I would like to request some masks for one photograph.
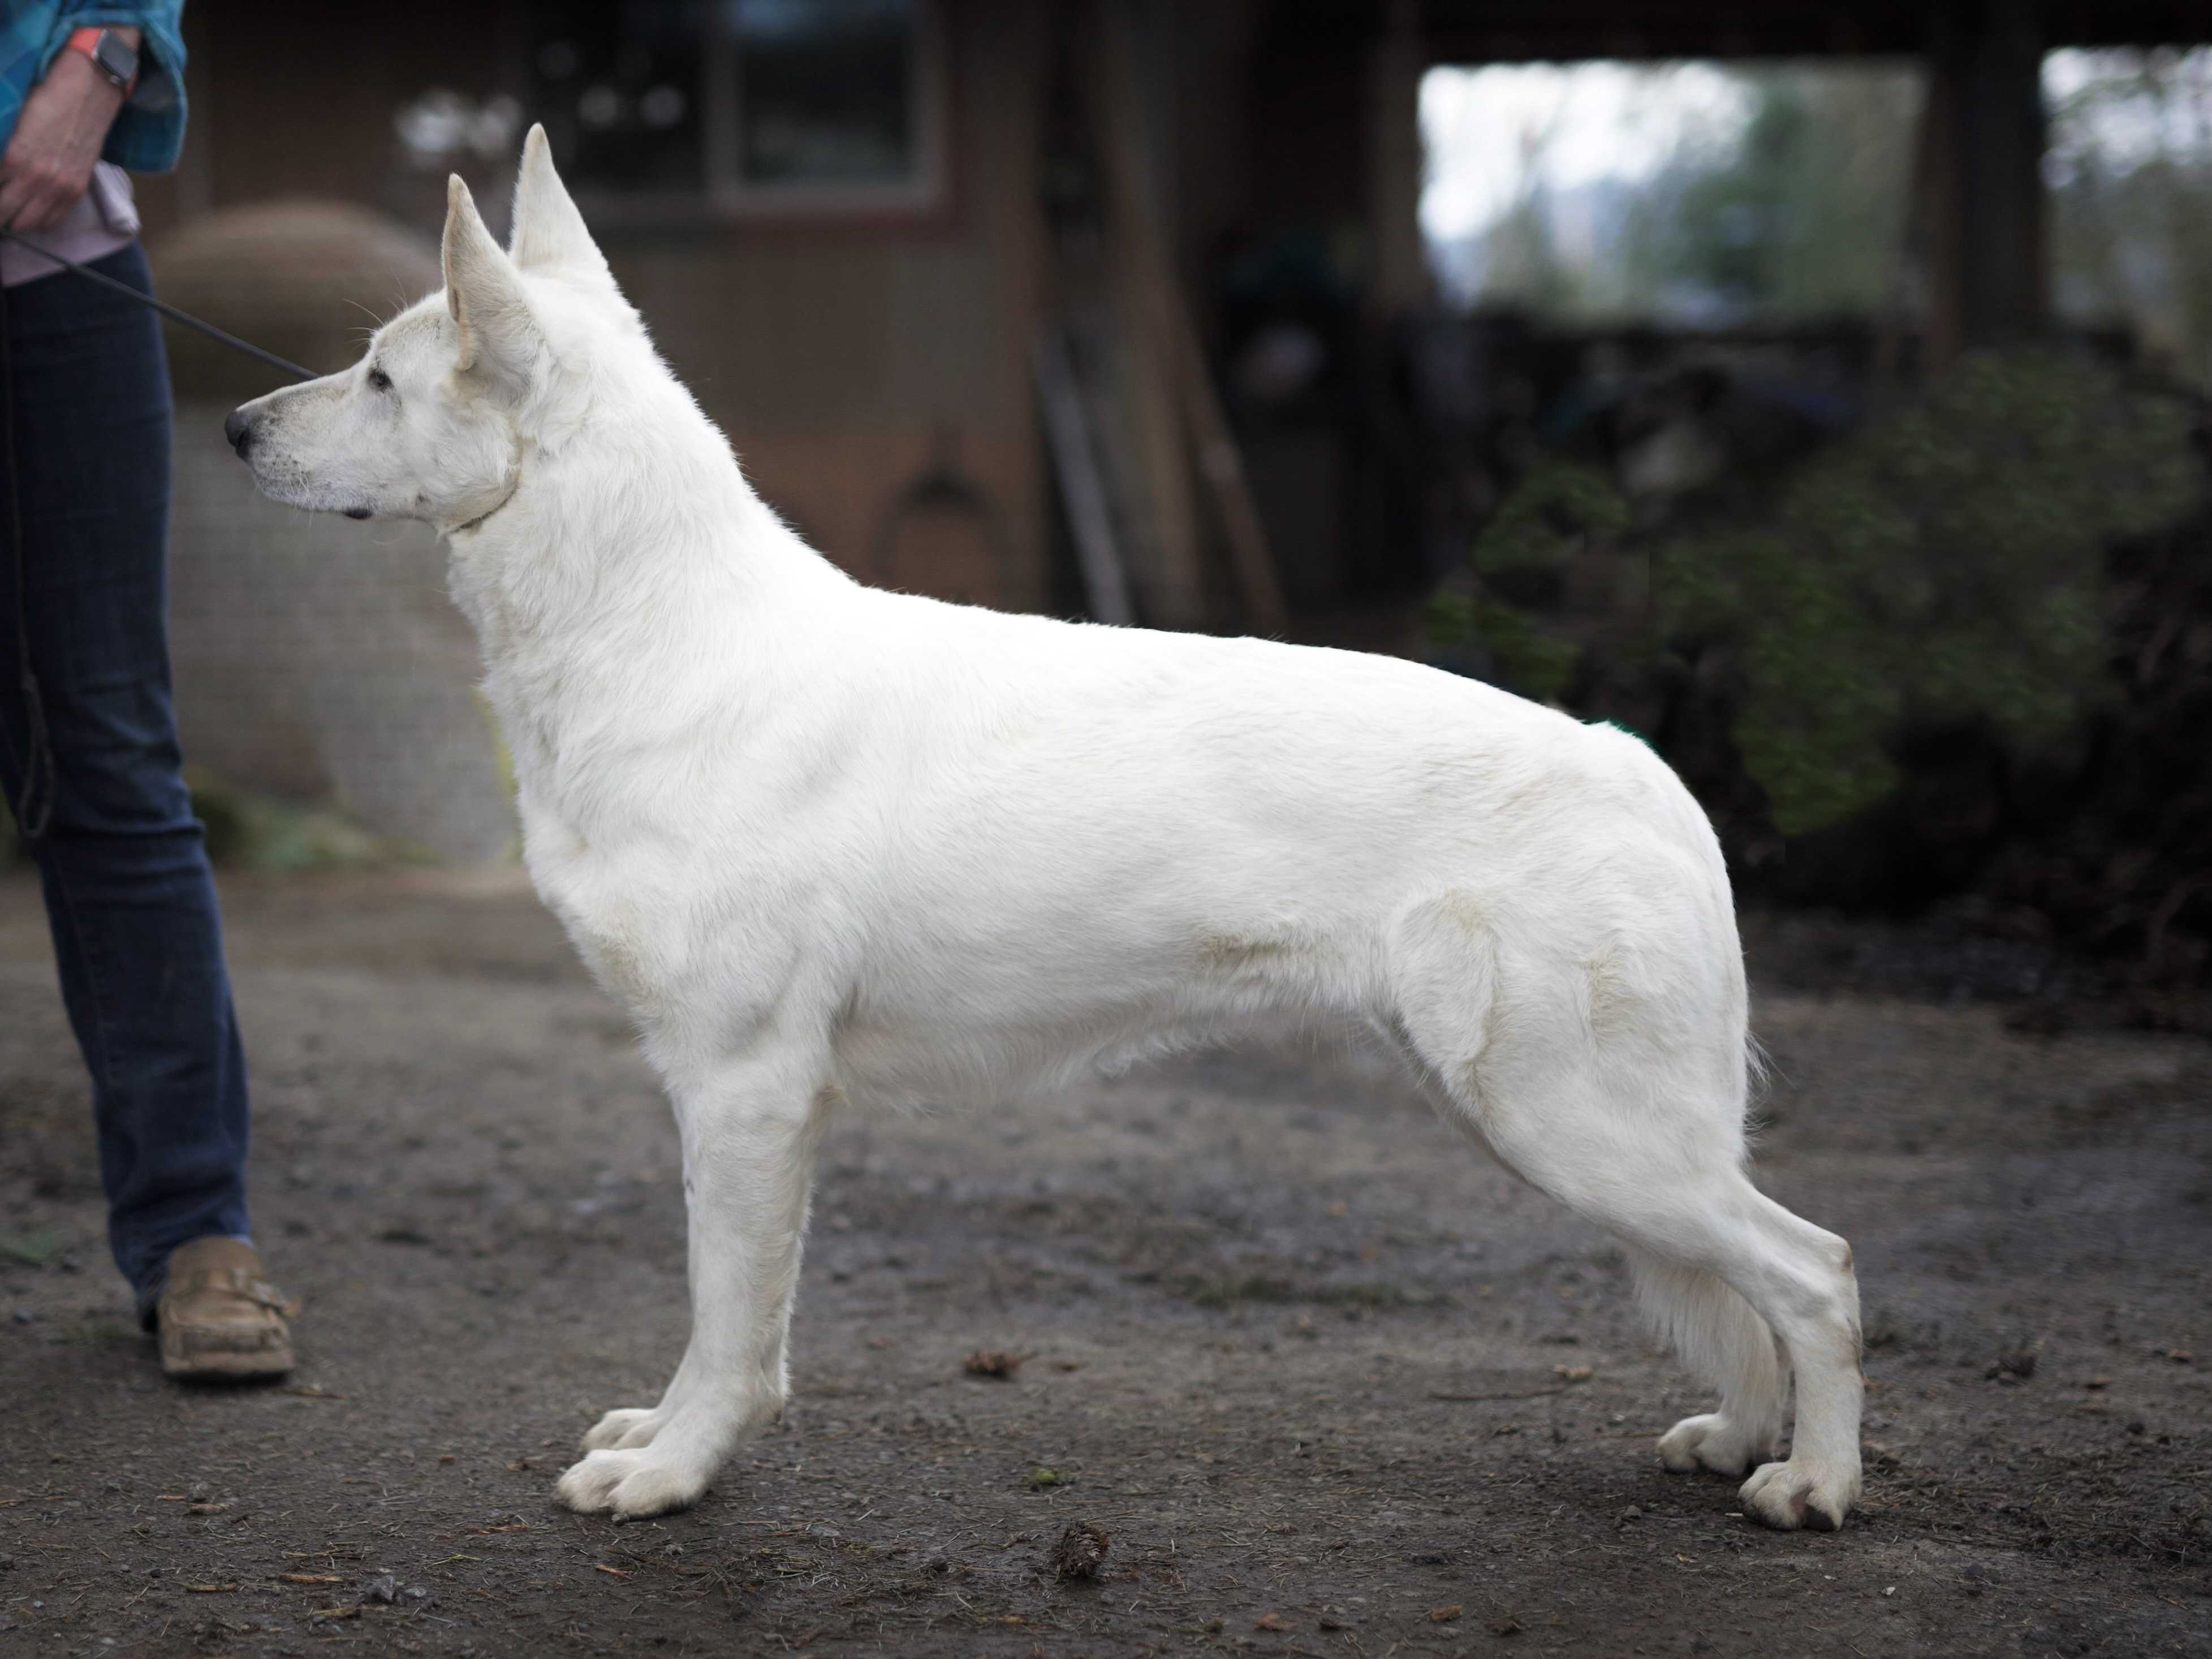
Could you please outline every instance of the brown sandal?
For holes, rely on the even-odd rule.
[[[161,1367],[172,1377],[191,1379],[246,1379],[281,1376],[294,1367],[294,1354],[287,1321],[299,1308],[265,1280],[253,1247],[232,1238],[216,1236],[191,1240],[171,1252],[166,1283],[156,1310]]]

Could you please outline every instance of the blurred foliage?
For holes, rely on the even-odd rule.
[[[193,813],[204,824],[210,861],[220,867],[271,872],[367,868],[405,861],[402,850],[331,807],[307,805],[237,788],[196,767],[185,769]]]
[[[1908,727],[1984,723],[2020,753],[2051,744],[2074,729],[2106,690],[2105,550],[2114,538],[2146,532],[2178,519],[2195,501],[2200,468],[2189,450],[2190,409],[2176,398],[2133,390],[2111,374],[2075,356],[2036,351],[1975,356],[1788,473],[1756,506],[1702,516],[1690,505],[1666,528],[1639,532],[1651,562],[1650,616],[1613,639],[1616,655],[1675,665],[1720,653],[1735,681],[1730,733],[1741,768],[1761,789],[1775,830],[1800,836],[1881,802],[1899,783],[1890,748]],[[1546,701],[1566,696],[1586,653],[1549,617],[1505,603],[1493,590],[1498,578],[1625,536],[1629,510],[1601,472],[1553,462],[1533,469],[1472,550],[1479,591],[1433,600],[1425,623],[1434,641],[1479,638],[1508,684]]]
[[[1473,636],[1487,647],[1501,678],[1528,696],[1551,702],[1560,696],[1572,679],[1583,653],[1577,647],[1547,635],[1527,615],[1508,605],[1459,593],[1438,593],[1429,601],[1424,615],[1424,635],[1432,645],[1450,646]]]
[[[1858,63],[1727,66],[1737,98],[1680,125],[1660,164],[1563,184],[1569,160],[1586,154],[1591,106],[1563,100],[1559,117],[1525,135],[1522,191],[1476,235],[1431,249],[1448,287],[1480,303],[1522,304],[1552,314],[1656,317],[1699,321],[1883,311],[1900,304],[1898,266],[1925,78],[1913,64]],[[2075,324],[2123,324],[2195,381],[2212,384],[2212,47],[2054,52],[2045,65],[2052,291],[2058,314]],[[1636,75],[1619,131],[1636,133],[1640,117],[1680,100],[1678,66],[1653,66]],[[1649,145],[1620,145],[1642,161]],[[1596,65],[1589,73],[1618,76],[1618,66]]]
[[[2044,76],[2050,120],[2045,171],[2050,191],[2053,291],[2058,311],[2072,321],[2130,323],[2144,343],[2200,383],[2212,378],[2212,50],[2133,49],[2055,52]]]
[[[1478,302],[1526,305],[1551,314],[1654,316],[1707,322],[1754,314],[1800,316],[1875,310],[1890,301],[1924,78],[1916,67],[1893,63],[1707,66],[1732,83],[1737,96],[1680,128],[1657,167],[1559,185],[1549,181],[1553,151],[1571,152],[1572,106],[1523,139],[1524,185],[1513,200],[1474,239],[1433,249],[1447,285]],[[1676,66],[1652,66],[1636,74],[1624,131],[1681,95]],[[1619,65],[1594,71],[1618,76]]]
[[[1629,526],[1629,509],[1605,473],[1591,466],[1549,459],[1534,465],[1478,535],[1471,553],[1477,573],[1493,574],[1516,568],[1563,563],[1583,550],[1591,536],[1619,535]]]
[[[1471,561],[1477,575],[1498,578],[1528,570],[1564,566],[1588,549],[1593,538],[1618,536],[1629,527],[1628,507],[1603,472],[1587,465],[1547,459],[1534,465],[1476,538]],[[1580,647],[1542,631],[1523,611],[1486,593],[1470,594],[1446,592],[1428,601],[1423,631],[1432,644],[1446,647],[1471,635],[1481,641],[1501,677],[1529,696],[1551,702],[1564,695],[1583,657]]]
[[[409,851],[353,822],[338,809],[285,800],[236,788],[198,768],[185,769],[192,812],[203,823],[210,860],[219,867],[278,872],[366,868],[410,861]],[[0,868],[27,860],[29,853],[4,805],[0,805]]]
[[[1752,114],[1732,147],[1680,154],[1640,192],[1628,255],[1631,282],[1650,293],[1692,295],[1726,315],[1795,315],[1880,309],[1888,299],[1911,172],[1912,137],[1925,89],[1917,71],[1894,65],[1758,68],[1737,72],[1750,94]]]

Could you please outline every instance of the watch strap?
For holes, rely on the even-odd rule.
[[[111,29],[86,25],[72,30],[64,41],[64,49],[81,52],[106,80],[127,95],[135,86],[138,68],[138,52]]]

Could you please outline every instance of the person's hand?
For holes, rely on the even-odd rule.
[[[30,88],[0,164],[0,226],[19,232],[41,232],[58,227],[82,197],[124,95],[82,52],[66,49],[58,54],[45,77]]]

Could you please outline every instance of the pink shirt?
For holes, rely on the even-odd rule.
[[[106,161],[95,162],[89,187],[62,224],[55,229],[30,235],[32,240],[80,264],[100,258],[129,245],[138,234],[139,222],[128,173]],[[0,287],[13,287],[58,273],[64,269],[12,241],[0,240]]]

